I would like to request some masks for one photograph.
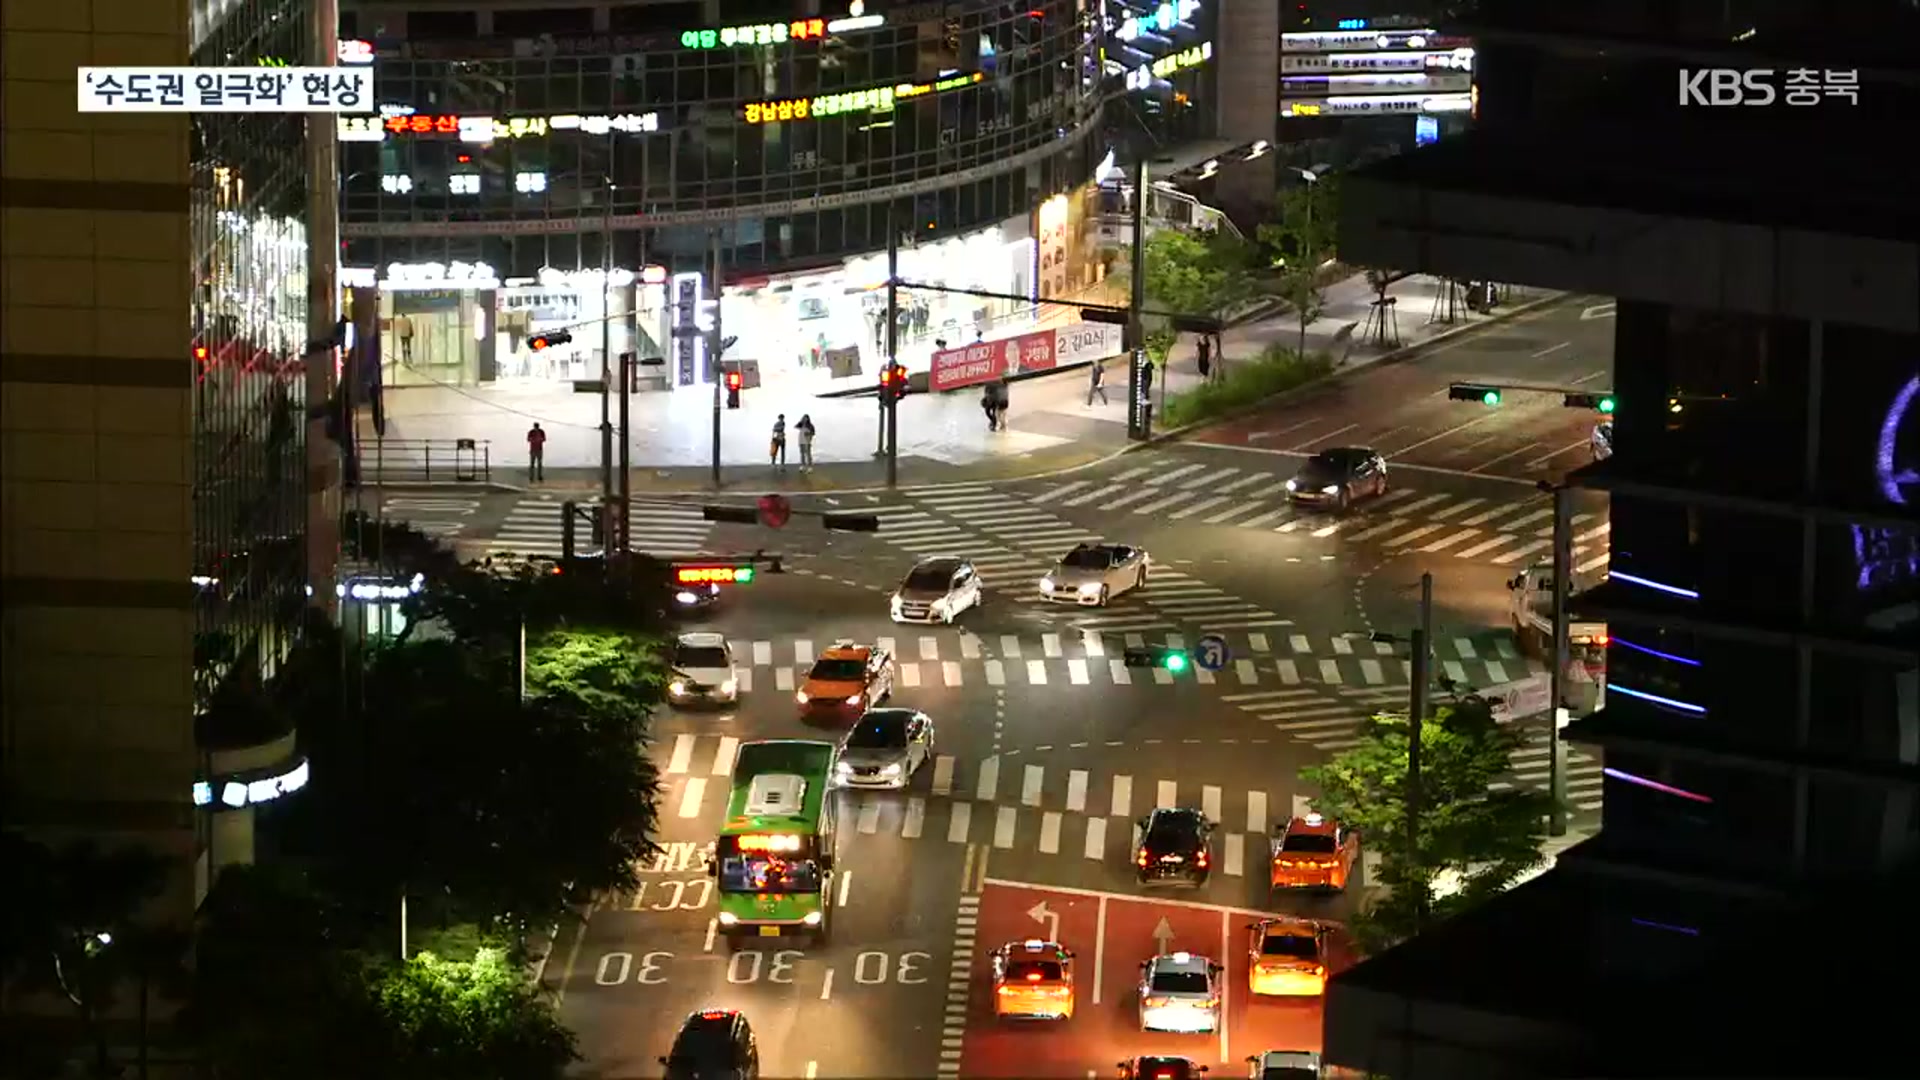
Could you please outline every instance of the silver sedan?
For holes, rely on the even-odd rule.
[[[1106,606],[1114,596],[1146,585],[1150,563],[1149,555],[1144,549],[1114,544],[1083,544],[1068,552],[1038,584],[1043,599],[1083,606]]]

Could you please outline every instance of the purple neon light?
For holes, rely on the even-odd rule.
[[[1659,782],[1611,767],[1605,767],[1602,771],[1604,776],[1619,780],[1662,793],[1708,805],[1713,804],[1714,800],[1710,797]]]
[[[1617,692],[1663,706],[1700,715],[1706,714],[1708,710],[1702,706],[1634,689],[1610,682],[1606,688],[1608,692]]]
[[[1608,575],[1613,579],[1697,601],[1701,596],[1697,591],[1683,588],[1636,575],[1615,570],[1611,570]]]
[[[1633,924],[1638,926],[1695,937],[1701,936],[1698,929],[1643,919],[1635,917],[1631,920]]]
[[[1920,396],[1920,376],[1916,376],[1897,393],[1883,421],[1876,456],[1877,476],[1885,498],[1893,505],[1908,505],[1905,488],[1920,483],[1920,470],[1897,471],[1895,459],[1902,427],[1916,398]]]
[[[1645,646],[1620,638],[1616,636],[1609,636],[1609,644],[1623,646],[1640,653],[1688,666],[1701,667],[1701,661],[1665,652]]]

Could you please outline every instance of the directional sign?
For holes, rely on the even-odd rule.
[[[1057,942],[1059,938],[1060,915],[1052,911],[1043,900],[1027,910],[1028,916],[1046,928],[1046,939],[1050,942]]]
[[[1210,672],[1218,672],[1228,665],[1231,657],[1227,641],[1223,636],[1210,634],[1202,637],[1197,642],[1195,652],[1195,660],[1201,668]]]

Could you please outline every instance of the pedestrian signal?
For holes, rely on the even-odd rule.
[[[740,407],[740,396],[742,384],[742,377],[740,372],[736,370],[726,372],[725,381],[727,396],[727,408],[736,409]]]
[[[572,341],[571,332],[564,331],[552,331],[532,336],[528,340],[528,346],[533,351],[541,351],[551,347],[568,343]]]
[[[1189,666],[1189,658],[1184,651],[1164,646],[1126,647],[1123,656],[1123,665],[1130,668],[1161,668],[1173,673],[1180,673]]]
[[[1566,407],[1592,409],[1601,413],[1610,415],[1615,412],[1616,404],[1614,396],[1610,394],[1575,392],[1565,393],[1563,401]]]
[[[1478,401],[1490,407],[1500,405],[1502,398],[1502,390],[1498,387],[1480,384],[1468,384],[1454,383],[1449,386],[1449,399],[1461,401]]]

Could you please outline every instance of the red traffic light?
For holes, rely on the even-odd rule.
[[[742,377],[740,372],[736,371],[728,371],[725,376],[727,389],[736,390],[741,389],[742,381]]]
[[[572,340],[572,334],[567,331],[555,331],[535,335],[529,338],[527,344],[532,351],[540,351],[556,345],[566,344]]]
[[[894,376],[895,371],[892,366],[882,366],[879,371],[879,380],[882,385],[887,385],[891,383]]]
[[[749,583],[754,580],[755,570],[753,566],[719,565],[685,565],[674,567],[675,581],[680,584],[724,584]]]

